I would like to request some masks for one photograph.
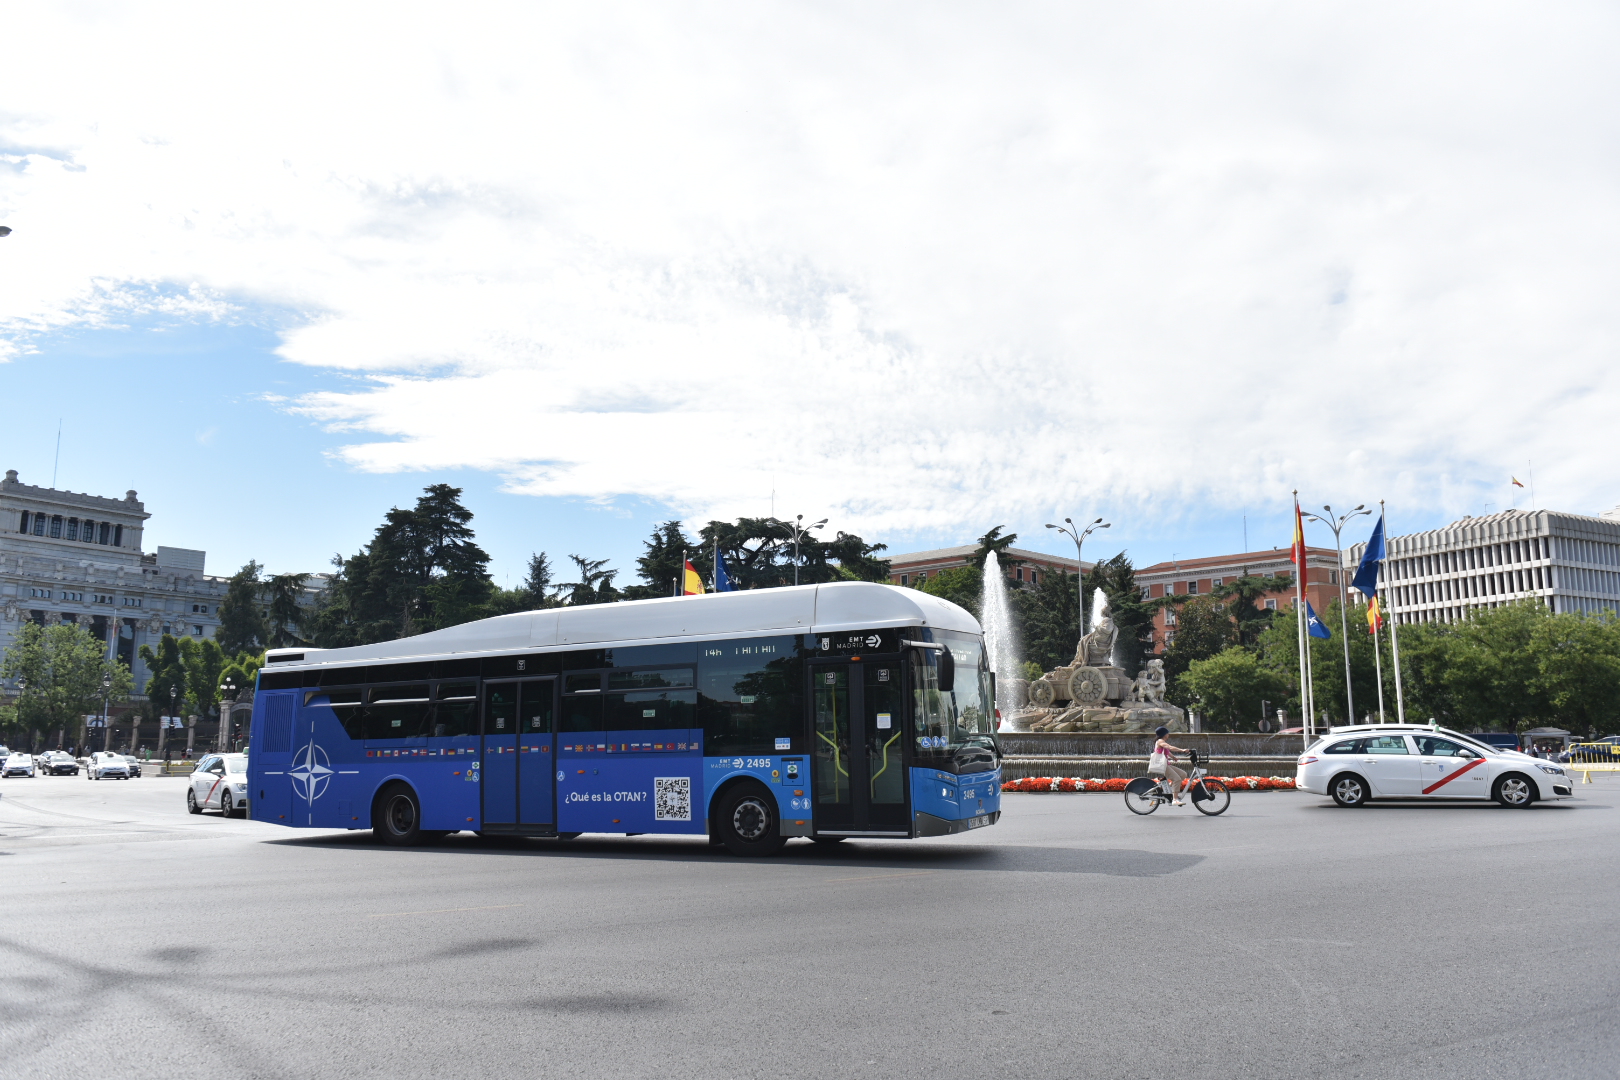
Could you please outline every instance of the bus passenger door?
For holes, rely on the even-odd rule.
[[[899,662],[894,661],[810,664],[812,712],[812,784],[815,830],[828,835],[870,833],[909,834],[906,806],[906,774],[903,758],[905,744]]]
[[[521,684],[517,680],[484,683],[484,698],[480,778],[482,804],[481,829],[509,832],[517,825],[519,696]]]
[[[520,825],[553,825],[556,821],[554,803],[556,761],[554,732],[556,678],[524,681],[520,689],[516,780],[518,821]]]

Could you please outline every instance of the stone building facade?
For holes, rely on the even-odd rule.
[[[141,645],[156,647],[163,633],[200,639],[215,637],[229,578],[206,574],[204,551],[160,546],[153,553],[143,550],[145,522],[151,517],[133,489],[118,499],[23,484],[13,469],[0,482],[0,650],[8,649],[24,622],[43,624],[75,623],[84,627],[133,671],[138,701],[150,674],[140,656]],[[313,576],[304,601],[312,605],[326,578]],[[16,690],[8,685],[3,691],[9,698]]]
[[[1272,550],[1183,559],[1158,563],[1136,570],[1135,579],[1143,600],[1175,596],[1209,595],[1213,589],[1246,575],[1276,579],[1277,587],[1257,600],[1257,606],[1270,609],[1291,608],[1296,596],[1291,549]],[[1343,595],[1337,555],[1333,549],[1307,546],[1305,595],[1315,612],[1325,613],[1330,601]],[[1158,655],[1176,638],[1177,608],[1159,608],[1152,624],[1153,643],[1150,651]]]
[[[1466,517],[1439,529],[1389,538],[1381,591],[1387,594],[1387,612],[1402,623],[1457,621],[1474,609],[1534,598],[1556,613],[1620,611],[1620,506],[1601,515],[1591,516],[1541,510],[1510,510],[1479,517]],[[1347,565],[1357,565],[1366,545],[1358,544],[1347,553]]]

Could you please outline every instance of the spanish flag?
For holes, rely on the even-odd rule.
[[[1306,571],[1306,547],[1304,537],[1301,511],[1296,495],[1295,516],[1295,526],[1291,558],[1298,570],[1298,581],[1303,585],[1308,579]]]
[[[705,588],[700,576],[691,562],[687,560],[684,564],[683,585],[683,595],[700,595],[705,593]]]
[[[1510,478],[1512,485],[1521,488],[1525,486],[1522,482],[1518,481],[1516,477],[1510,476]]]
[[[1368,605],[1367,614],[1368,630],[1369,634],[1375,635],[1384,623],[1379,599],[1375,596]]]

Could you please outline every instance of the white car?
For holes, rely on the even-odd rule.
[[[188,812],[199,815],[204,809],[219,809],[224,817],[245,816],[247,808],[247,754],[215,754],[204,757],[191,775],[186,799]]]
[[[91,755],[86,769],[87,779],[98,780],[110,778],[129,779],[130,773],[128,765],[121,755],[109,752],[96,752]]]
[[[1388,724],[1335,727],[1297,758],[1296,787],[1320,795],[1330,795],[1341,807],[1361,806],[1373,798],[1494,800],[1505,807],[1528,807],[1536,801],[1572,798],[1572,779],[1562,766],[1513,750],[1504,750],[1440,727]]]
[[[33,756],[25,753],[10,753],[5,758],[3,768],[0,768],[0,776],[6,777],[19,776],[36,777],[36,768]]]

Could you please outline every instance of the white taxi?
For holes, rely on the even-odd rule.
[[[1505,750],[1438,726],[1384,724],[1335,727],[1297,758],[1296,788],[1321,795],[1330,795],[1339,806],[1359,806],[1374,798],[1494,800],[1504,807],[1528,807],[1537,801],[1570,798],[1573,793],[1571,777],[1562,766],[1512,750]]]
[[[247,754],[213,754],[202,759],[192,774],[186,797],[188,812],[199,815],[205,809],[219,809],[224,817],[247,816]]]

